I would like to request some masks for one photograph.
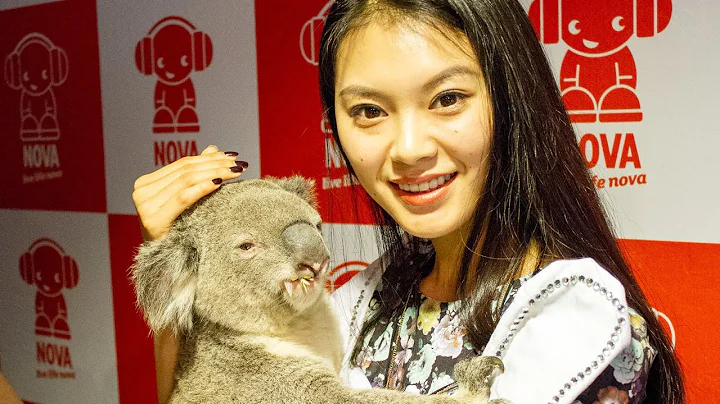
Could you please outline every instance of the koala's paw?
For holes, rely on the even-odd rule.
[[[459,384],[471,395],[488,397],[493,380],[504,371],[504,366],[502,362],[499,358],[492,356],[482,356],[462,361],[455,366],[454,371],[454,375]],[[496,404],[504,403],[502,401],[493,400],[491,403]]]

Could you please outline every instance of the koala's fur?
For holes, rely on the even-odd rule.
[[[463,389],[454,396],[421,396],[380,389],[357,390],[345,387],[337,376],[344,355],[337,323],[324,287],[328,255],[320,230],[321,219],[314,207],[313,183],[298,177],[287,179],[249,180],[226,185],[185,212],[162,239],[145,243],[138,252],[132,273],[139,303],[153,331],[170,328],[183,335],[171,402],[258,403],[485,403],[489,394],[489,380],[502,364],[495,358],[476,358],[459,364],[455,371]],[[315,279],[305,288],[287,280],[313,275]]]

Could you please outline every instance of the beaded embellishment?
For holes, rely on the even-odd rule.
[[[599,364],[608,360],[612,350],[619,340],[623,327],[627,321],[623,315],[627,310],[618,297],[613,297],[613,293],[591,278],[587,278],[583,275],[573,275],[559,279],[549,284],[533,297],[529,299],[519,315],[513,320],[508,332],[497,347],[494,355],[502,360],[508,348],[517,332],[525,323],[532,308],[555,292],[564,287],[569,288],[578,285],[584,285],[605,298],[617,311],[620,315],[608,340],[597,356],[575,375],[570,378],[558,391],[557,395],[553,396],[548,404],[558,404],[562,397],[570,390],[587,376],[591,375],[593,371],[599,368]]]

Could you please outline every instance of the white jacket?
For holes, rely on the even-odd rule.
[[[482,355],[500,356],[506,371],[496,378],[491,390],[491,398],[506,398],[515,404],[548,403],[571,404],[631,341],[631,331],[624,289],[620,282],[591,258],[555,261],[533,276],[518,289],[513,301],[503,314]],[[348,385],[358,388],[370,388],[370,383],[361,369],[350,363],[349,357],[364,319],[369,302],[384,270],[381,260],[377,260],[332,294],[332,299],[337,312],[345,345],[345,356],[341,376]]]

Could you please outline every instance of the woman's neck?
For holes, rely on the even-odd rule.
[[[420,282],[420,291],[426,296],[434,300],[448,302],[458,300],[457,285],[461,259],[465,245],[465,235],[467,231],[459,229],[452,233],[432,240],[433,247],[435,251],[435,260],[432,271],[424,278]]]
[[[466,246],[468,229],[460,229],[456,232],[431,240],[436,254],[433,268],[429,275],[422,279],[419,286],[421,293],[434,300],[446,302],[459,300],[458,291],[458,278],[461,260],[465,248],[473,249],[473,246]],[[530,275],[542,261],[538,244],[532,239],[520,265],[519,277]],[[475,277],[474,271],[469,271],[467,283],[463,286],[467,292],[472,291]],[[480,241],[481,246],[484,238],[484,231]]]

